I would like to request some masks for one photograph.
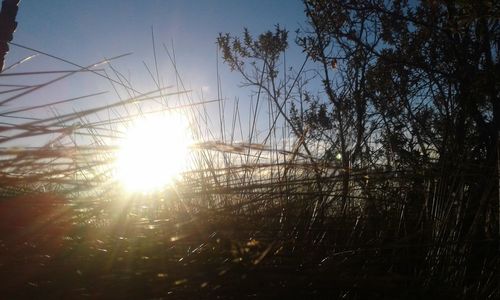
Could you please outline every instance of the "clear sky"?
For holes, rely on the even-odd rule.
[[[21,0],[17,17],[18,25],[13,42],[30,47],[61,57],[84,66],[123,53],[134,52],[132,55],[116,63],[121,71],[131,77],[135,88],[141,91],[155,89],[143,63],[153,66],[153,55],[151,37],[151,27],[154,30],[161,74],[172,74],[170,65],[161,44],[173,45],[176,53],[176,61],[184,80],[191,89],[198,90],[205,89],[205,97],[216,97],[216,47],[215,42],[219,32],[228,32],[239,36],[245,27],[256,35],[266,30],[272,30],[276,24],[282,25],[290,31],[290,44],[293,45],[294,32],[305,19],[302,2],[298,0],[254,0],[250,1],[236,0],[192,1],[184,0],[47,0]],[[32,100],[27,97],[12,105],[29,105],[46,101],[52,101],[67,97],[111,89],[109,83],[94,75],[65,83],[58,87],[48,88],[41,97],[36,97]],[[245,98],[251,93],[247,90],[237,89],[240,78],[236,73],[230,73],[219,57],[219,65],[225,97],[229,99],[236,97]],[[72,67],[47,58],[37,57],[30,62],[18,67],[16,71],[37,70],[72,69]],[[27,51],[12,46],[6,60],[6,66],[28,55]],[[161,75],[168,85],[174,80],[165,75]],[[294,54],[292,49],[289,57],[292,65]],[[63,98],[62,91],[67,93]],[[300,51],[295,49],[297,56]]]
[[[138,76],[146,72],[142,62],[152,65],[153,59],[151,37],[151,28],[153,27],[156,39],[158,56],[163,58],[163,68],[169,68],[161,44],[174,45],[178,64],[184,78],[193,85],[214,86],[216,58],[215,40],[219,32],[241,33],[244,27],[249,28],[251,32],[258,33],[271,29],[278,23],[290,30],[292,40],[294,31],[304,19],[303,6],[300,0],[255,0],[251,1],[223,0],[206,1],[168,0],[52,0],[48,1],[32,0],[21,0],[17,19],[18,27],[14,36],[14,42],[53,54],[83,65],[124,53],[133,52],[132,56],[120,62],[122,66]],[[12,46],[7,61],[7,65],[26,54]],[[225,76],[223,84],[235,83]],[[228,68],[221,66],[222,71]]]

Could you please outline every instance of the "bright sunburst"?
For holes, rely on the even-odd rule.
[[[192,141],[188,122],[186,118],[179,114],[170,114],[162,116],[146,117],[136,120],[128,129],[125,138],[120,145],[115,168],[117,178],[128,192],[141,192],[145,193],[154,191],[171,183],[174,178],[187,166],[189,147]]]

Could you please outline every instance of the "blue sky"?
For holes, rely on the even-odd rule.
[[[278,23],[290,31],[290,51],[287,57],[289,65],[300,65],[299,57],[303,59],[298,48],[293,46],[294,32],[304,21],[303,3],[299,0],[264,0],[242,1],[216,0],[212,1],[147,0],[52,0],[48,1],[21,0],[17,17],[18,25],[13,42],[49,53],[82,65],[86,65],[121,54],[130,52],[134,54],[113,63],[121,72],[131,78],[134,87],[142,92],[154,89],[154,84],[145,68],[144,63],[153,68],[153,56],[151,30],[154,30],[161,77],[166,85],[174,83],[172,68],[162,47],[162,43],[174,47],[178,66],[182,77],[188,88],[199,91],[203,88],[205,98],[216,98],[216,39],[220,31],[239,36],[245,27],[256,35],[272,28]],[[85,74],[58,84],[11,104],[17,106],[35,105],[101,91],[111,91],[104,96],[78,104],[80,108],[117,100],[108,81],[91,74]],[[241,109],[245,109],[245,102],[251,93],[248,89],[237,88],[241,80],[237,73],[231,73],[218,57],[224,97],[228,99],[240,98],[242,102]],[[66,69],[75,68],[49,58],[39,56],[17,68],[15,72]],[[29,51],[12,46],[6,61],[6,66],[29,55]],[[73,105],[67,105],[66,110],[74,110]],[[64,105],[58,108],[64,110]]]
[[[162,50],[161,43],[174,46],[179,67],[183,73],[184,79],[194,85],[214,85],[216,54],[215,40],[219,32],[241,33],[244,27],[249,28],[251,32],[258,33],[271,29],[278,23],[290,30],[292,39],[294,30],[298,28],[304,17],[302,2],[293,0],[258,1],[231,1],[223,0],[207,1],[153,0],[149,1],[129,0],[53,0],[49,1],[29,0],[21,0],[18,18],[18,28],[14,36],[14,42],[34,48],[69,60],[84,65],[123,53],[133,52],[132,56],[120,61],[120,65],[138,76],[145,72],[142,61],[153,64],[151,36],[151,28],[154,29],[157,45],[158,56],[162,56],[164,69],[170,67]],[[7,60],[7,64],[25,55],[24,51],[12,47]],[[233,83],[232,79],[226,76],[223,80]],[[221,67],[222,71],[227,68]]]

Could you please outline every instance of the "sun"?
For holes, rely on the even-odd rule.
[[[124,189],[130,192],[136,192],[149,193],[162,188],[172,183],[172,182],[179,173],[186,169],[188,165],[189,147],[192,142],[188,119],[179,114],[170,113],[159,116],[149,117],[143,117],[134,121],[130,127],[126,130],[125,138],[120,142],[115,164],[115,177],[120,182]]]

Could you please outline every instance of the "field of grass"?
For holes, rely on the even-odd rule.
[[[85,67],[69,63],[70,69],[55,73],[44,72],[18,73],[12,68],[0,73],[1,94],[0,157],[0,297],[7,299],[25,298],[96,299],[246,299],[314,299],[494,299],[500,297],[498,281],[498,233],[485,231],[491,219],[483,205],[499,195],[493,178],[482,178],[487,173],[482,167],[464,165],[453,169],[438,163],[421,164],[418,171],[375,163],[349,170],[348,194],[343,193],[342,176],[346,170],[335,160],[321,160],[321,152],[303,153],[300,138],[292,139],[285,147],[275,131],[254,133],[242,142],[232,138],[242,115],[238,110],[224,118],[232,123],[233,132],[214,132],[212,124],[222,121],[207,119],[211,106],[224,105],[225,100],[197,99],[183,87],[181,75],[176,88],[158,88],[148,93],[139,93],[113,65],[114,58]],[[121,191],[113,177],[113,163],[117,149],[116,143],[123,135],[122,125],[152,111],[180,111],[189,117],[196,142],[192,147],[191,166],[171,185],[150,194],[128,194]],[[62,113],[65,104],[103,96],[92,91],[79,97],[17,107],[16,102],[33,95],[43,96],[43,91],[58,83],[88,73],[106,79],[116,91],[116,101]],[[39,147],[21,147],[16,144],[31,138],[42,142]],[[484,180],[487,189],[479,190],[468,184],[472,178]],[[27,85],[35,75],[40,82]],[[262,136],[271,137],[262,144]]]

